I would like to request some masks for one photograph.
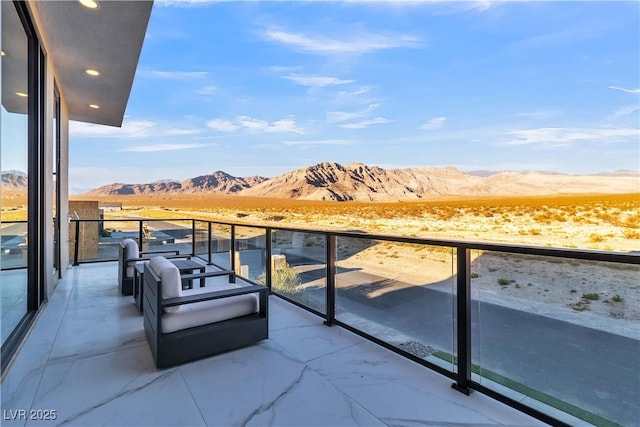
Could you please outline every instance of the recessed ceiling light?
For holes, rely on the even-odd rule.
[[[28,94],[23,92],[15,92],[16,95],[20,97],[28,97]]]
[[[78,0],[80,4],[90,9],[97,9],[99,6],[98,2],[95,0]]]
[[[99,76],[100,74],[100,72],[96,70],[92,69],[87,69],[86,68],[85,73],[92,76]]]
[[[4,56],[7,54],[2,50],[0,50],[0,56]]]
[[[89,104],[89,107],[95,109],[99,109],[100,107],[99,105],[93,104]]]

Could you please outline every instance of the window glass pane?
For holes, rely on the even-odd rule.
[[[1,336],[3,344],[27,310],[27,250],[29,242],[27,233],[28,159],[28,125],[27,102],[29,98],[28,87],[28,39],[18,15],[12,2],[1,2],[1,76],[2,105],[1,110],[1,145],[0,168],[2,172],[1,188],[2,202],[0,215],[1,227],[1,298]]]

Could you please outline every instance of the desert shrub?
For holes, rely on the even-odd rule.
[[[296,271],[287,264],[283,264],[272,270],[271,283],[272,290],[283,295],[296,300],[300,300],[304,291],[300,286],[300,280]],[[262,273],[257,279],[257,283],[266,284],[266,273]]]
[[[479,276],[480,275],[474,272],[471,273],[471,277],[472,279],[474,278],[478,278]]]
[[[632,230],[624,230],[623,233],[624,238],[629,239],[640,239],[640,231]]]
[[[501,278],[497,280],[498,284],[502,286],[506,286],[510,284],[511,282],[507,279]]]
[[[591,301],[599,300],[599,294],[595,293],[586,293],[588,294],[583,294],[582,297],[584,299]]]
[[[597,243],[602,242],[606,239],[603,236],[598,234],[592,233],[589,237],[589,242],[593,243]]]
[[[618,294],[617,294],[613,296],[612,299],[615,302],[623,302],[624,300],[624,298]]]

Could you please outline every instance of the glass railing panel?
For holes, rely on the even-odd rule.
[[[27,267],[27,237],[27,221],[3,221],[0,228],[1,248],[1,266],[3,270],[7,269],[22,268]]]
[[[74,243],[77,238],[78,258],[78,262],[87,262],[100,260],[100,243],[102,238],[100,231],[102,227],[102,223],[99,221],[87,221],[79,220],[80,225],[77,229],[79,234],[76,237],[76,227],[77,221],[72,221],[69,225],[69,252],[73,255],[75,248]]]
[[[451,248],[392,242],[362,238],[337,237],[336,291],[336,319],[428,361],[453,371],[455,344],[454,314],[455,298],[453,290],[455,285],[455,250]]]
[[[195,244],[195,255],[208,262],[208,255],[209,251],[208,247],[210,242],[208,232],[209,226],[207,221],[194,220],[195,230],[194,240]]]
[[[120,253],[120,243],[125,239],[132,239],[138,242],[140,233],[140,221],[117,221],[109,220],[107,221],[101,221],[97,223],[98,241],[98,246],[97,259],[104,260],[117,260]],[[85,244],[91,240],[85,237],[82,231],[88,231],[83,227],[85,223],[81,223],[81,234],[83,244],[79,252],[85,256],[79,259],[81,261],[87,261],[86,252],[89,247]]]
[[[472,362],[473,380],[533,407],[541,406],[548,413],[548,405],[583,421],[597,425],[636,425],[640,419],[640,298],[640,267],[635,265],[472,250],[472,333],[473,341]]]
[[[222,224],[211,223],[211,241],[210,243],[212,255],[212,263],[224,269],[231,269],[231,226]]]
[[[272,235],[272,249],[271,262],[272,267],[271,282],[272,290],[322,313],[326,313],[326,294],[327,260],[326,235],[319,233],[311,233],[280,230],[273,230]]]
[[[193,248],[193,222],[190,220],[143,220],[143,246],[142,250],[145,252],[156,252],[177,251],[181,255],[185,255],[192,254]]]
[[[257,282],[262,281],[264,284],[264,277],[266,273],[266,232],[263,228],[240,226],[235,226],[235,270],[237,274],[252,281]]]
[[[133,220],[117,220],[85,221],[81,220],[79,225],[78,246],[78,262],[86,262],[112,260],[118,260],[120,242],[126,238],[130,238],[139,241],[139,221]],[[69,226],[70,234],[69,249],[71,258],[74,256],[74,245],[76,225],[76,221],[72,221]]]

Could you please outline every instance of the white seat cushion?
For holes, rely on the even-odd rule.
[[[178,313],[167,313],[162,316],[162,332],[166,333],[217,322],[255,313],[259,311],[259,300],[257,294],[242,295],[183,305]],[[210,286],[184,291],[184,295],[190,295],[229,289],[239,288],[239,285],[229,283],[224,285]]]
[[[150,259],[149,264],[152,269],[157,273],[161,280],[162,286],[162,297],[165,299],[183,296],[180,273],[177,267],[169,260],[161,256],[157,256]],[[163,309],[167,313],[174,313],[180,310],[181,307],[176,306]]]
[[[124,249],[125,256],[125,260],[129,258],[139,258],[139,249],[136,242],[132,239],[124,239],[121,243],[121,245]],[[134,273],[134,263],[127,263],[126,268],[126,277],[133,277]]]

